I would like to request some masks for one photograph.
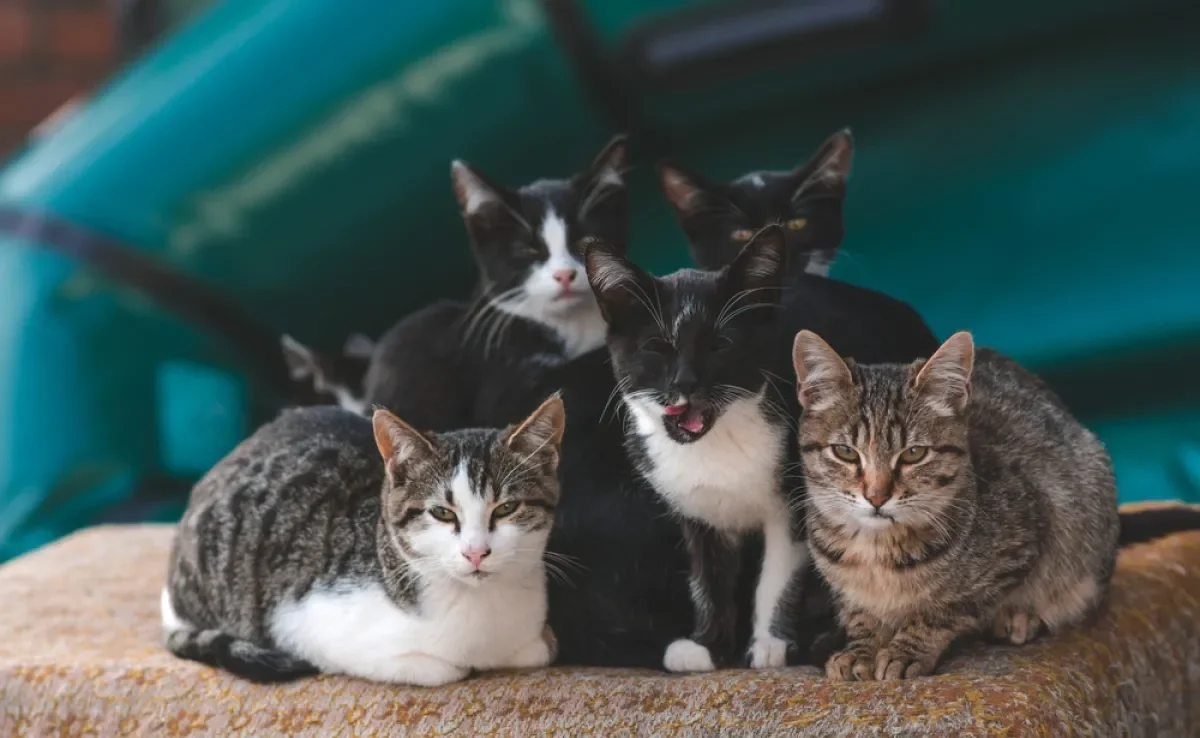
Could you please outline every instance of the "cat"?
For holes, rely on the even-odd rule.
[[[801,329],[836,337],[842,352],[868,362],[909,360],[927,356],[941,344],[918,312],[908,304],[885,294],[827,278],[844,236],[843,207],[855,146],[848,128],[831,135],[806,163],[790,171],[755,171],[725,184],[714,184],[672,162],[659,165],[660,186],[688,240],[693,262],[702,269],[715,270],[728,265],[753,234],[766,225],[778,223],[783,227],[789,257],[780,310],[780,362],[790,367],[791,338]]]
[[[804,273],[827,276],[843,237],[843,203],[854,150],[853,138],[848,128],[831,135],[806,163],[790,171],[756,171],[741,176],[728,183],[713,183],[673,162],[662,162],[659,167],[660,186],[680,225],[688,236],[694,263],[702,269],[715,270],[729,264],[755,233],[767,225],[777,223],[784,227],[789,262],[787,283]]]
[[[280,338],[281,347],[291,380],[296,384],[296,390],[303,404],[334,404],[356,413],[365,414],[367,406],[362,385],[375,345],[366,335],[356,333],[347,338],[340,356],[332,357],[325,355],[301,343],[291,336],[285,334]]]
[[[562,400],[552,396],[522,423],[503,430],[462,430],[438,435],[418,432],[385,410],[377,410],[371,420],[333,406],[289,410],[251,436],[205,476],[193,490],[173,548],[161,606],[166,645],[177,656],[213,665],[258,682],[284,681],[317,673],[341,673],[379,681],[430,686],[461,680],[473,670],[545,666],[553,659],[553,636],[546,629],[545,547],[560,493],[556,472],[565,418]]]
[[[628,231],[628,197],[623,177],[626,165],[626,137],[620,135],[611,140],[588,169],[567,179],[543,179],[513,190],[502,187],[471,166],[456,160],[451,167],[454,193],[463,216],[481,279],[472,304],[441,300],[399,321],[379,341],[365,379],[365,402],[387,407],[422,428],[446,430],[467,425],[476,406],[505,401],[496,395],[480,396],[476,390],[486,385],[484,376],[506,368],[517,377],[539,372],[603,346],[605,327],[586,280],[579,244],[587,237],[600,237],[623,249]]]
[[[607,341],[617,387],[630,416],[626,446],[638,469],[679,518],[691,560],[690,586],[696,614],[692,636],[671,642],[662,659],[668,671],[704,671],[730,664],[734,657],[737,614],[736,595],[742,539],[748,534],[762,532],[765,552],[755,597],[748,661],[755,668],[784,666],[794,637],[787,621],[797,611],[808,556],[796,507],[798,482],[785,472],[789,437],[787,412],[780,406],[785,400],[772,376],[780,287],[787,262],[783,228],[770,225],[749,241],[731,264],[717,272],[685,269],[663,278],[653,278],[598,241],[587,249],[587,274],[609,329]]]
[[[836,593],[849,640],[845,649],[829,658],[825,673],[834,680],[902,679],[933,673],[953,643],[984,631],[1017,645],[1085,620],[1103,600],[1114,568],[1118,542],[1117,492],[1110,458],[1099,440],[1076,420],[1043,382],[1013,361],[988,349],[976,350],[970,333],[955,333],[928,360],[904,364],[864,365],[844,360],[816,334],[801,331],[794,341],[794,360],[801,414],[798,442],[807,483],[808,542],[816,563]]]

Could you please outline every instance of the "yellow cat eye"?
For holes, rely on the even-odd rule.
[[[496,506],[493,510],[492,515],[493,519],[498,519],[506,517],[513,514],[519,508],[521,503],[518,501],[509,501]]]
[[[842,461],[849,463],[856,463],[859,458],[858,452],[848,445],[838,444],[830,447],[835,457]]]
[[[454,512],[442,506],[431,506],[427,511],[433,518],[441,522],[453,522],[457,520],[457,518]]]
[[[906,449],[900,454],[899,459],[900,463],[907,464],[914,464],[919,462],[927,456],[929,448],[924,446],[914,446]]]
[[[743,242],[749,241],[754,236],[754,231],[747,229],[736,229],[730,233],[732,239],[736,241]]]
[[[807,226],[807,218],[796,218],[786,221],[785,226],[788,230],[797,231],[801,230]]]

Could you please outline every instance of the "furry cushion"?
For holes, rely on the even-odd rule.
[[[888,734],[1190,735],[1200,729],[1200,630],[1200,533],[1176,535],[1123,551],[1109,604],[1093,625],[1024,647],[973,647],[948,663],[939,676],[897,683],[830,683],[812,668],[765,671],[730,670],[708,675],[676,676],[650,672],[554,668],[530,673],[491,674],[438,689],[406,688],[326,676],[283,686],[258,686],[171,656],[160,646],[159,599],[173,528],[165,526],[128,526],[87,530],[0,567],[0,735],[317,735],[436,734],[545,734],[660,735],[676,733],[777,735],[783,732],[817,736]]]

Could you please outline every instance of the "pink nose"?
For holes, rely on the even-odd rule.
[[[562,269],[553,272],[553,278],[564,288],[570,287],[577,274],[577,270],[573,269]]]
[[[463,551],[463,556],[472,564],[475,569],[480,569],[483,559],[490,555],[491,551],[489,547],[480,549],[471,548]]]

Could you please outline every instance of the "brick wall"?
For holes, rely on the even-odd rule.
[[[31,129],[73,96],[91,89],[111,71],[118,57],[112,0],[0,0],[0,155],[7,153],[20,143]]]

